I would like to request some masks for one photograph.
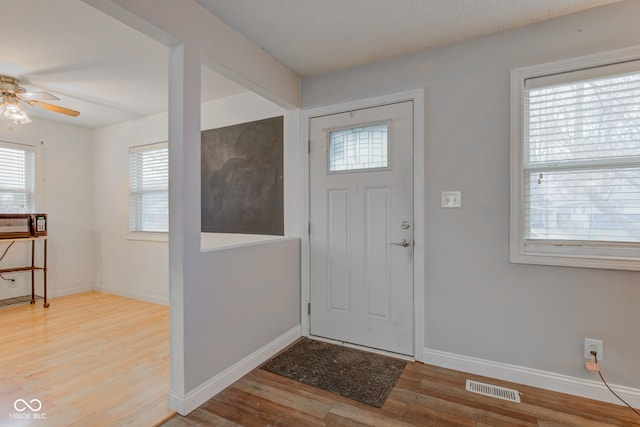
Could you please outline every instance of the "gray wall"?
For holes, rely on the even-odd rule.
[[[192,271],[193,277],[208,278],[184,287],[185,301],[190,302],[185,308],[185,324],[194,326],[185,329],[184,343],[186,364],[185,377],[186,390],[192,390],[208,379],[213,377],[300,324],[299,302],[300,298],[299,239],[294,238],[266,243],[202,253],[193,265],[198,265],[198,271]]]
[[[640,272],[509,264],[508,260],[509,204],[509,71],[516,68],[640,44],[640,1],[625,1],[517,29],[482,37],[347,70],[303,79],[302,88],[303,109],[417,88],[425,88],[425,139],[426,213],[425,236],[415,236],[425,239],[425,348],[591,379],[596,379],[584,369],[583,340],[588,336],[604,340],[604,361],[602,365],[610,383],[640,388],[640,371],[636,364],[640,350]],[[463,191],[462,209],[440,209],[440,193],[445,190]]]

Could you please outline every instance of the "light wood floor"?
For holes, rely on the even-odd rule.
[[[564,426],[588,427],[603,426],[640,426],[640,418],[627,408],[476,376],[410,362],[382,408],[378,409],[296,382],[262,370],[256,369],[185,417],[177,415],[165,422],[162,427],[219,426],[345,426],[459,426],[478,427],[501,426],[536,426],[541,427]],[[468,378],[516,389],[522,392],[522,403],[513,403],[465,392],[465,382]]]
[[[96,292],[90,292],[52,299],[50,308],[43,308],[41,300],[36,303],[0,308],[0,426],[151,426],[172,414],[165,405],[169,388],[169,311],[167,307]],[[43,407],[36,413],[25,408],[21,401],[17,405],[24,412],[18,412],[13,405],[19,398],[27,402],[38,399]],[[16,420],[16,414],[30,415],[29,419]]]

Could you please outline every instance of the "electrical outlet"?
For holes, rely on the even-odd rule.
[[[8,282],[8,288],[17,288],[18,286],[18,284],[14,281],[16,280],[12,280]]]
[[[584,358],[593,360],[594,356],[591,353],[591,351],[597,351],[597,358],[598,362],[603,361],[603,341],[589,338],[585,338],[584,345]]]

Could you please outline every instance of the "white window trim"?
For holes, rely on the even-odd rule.
[[[166,242],[168,242],[169,232],[157,231],[130,230],[130,210],[127,213],[127,226],[128,231],[126,239],[130,241]],[[155,143],[152,143],[134,146],[129,147],[129,154],[133,152],[138,152],[156,149],[168,148],[168,142],[159,142]],[[126,170],[130,170],[128,166]],[[130,197],[130,193],[128,193],[128,197]],[[129,162],[129,156],[127,158]],[[131,179],[130,175],[128,179]],[[167,192],[169,191],[167,186]]]
[[[511,147],[510,174],[510,262],[515,263],[594,268],[626,270],[640,270],[640,245],[624,245],[608,246],[592,242],[578,247],[569,245],[565,246],[544,245],[544,243],[526,245],[524,237],[524,182],[523,178],[524,162],[522,137],[523,133],[524,95],[525,83],[527,79],[601,66],[628,61],[640,60],[640,46],[634,47],[549,63],[515,69],[511,71],[511,128],[510,143]]]

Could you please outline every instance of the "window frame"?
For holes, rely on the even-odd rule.
[[[159,142],[129,147],[127,159],[128,161],[128,218],[128,233],[127,240],[156,241],[164,242],[168,241],[168,231],[151,231],[139,230],[137,226],[133,229],[131,220],[134,215],[132,211],[133,207],[132,196],[135,193],[139,195],[140,191],[132,191],[131,184],[132,177],[131,170],[131,155],[135,153],[145,152],[166,149],[168,150],[168,142]],[[167,176],[169,171],[168,158],[168,151],[167,154]],[[167,181],[167,186],[166,190],[168,199],[169,186]],[[140,213],[138,208],[138,214]]]
[[[640,60],[640,46],[633,47],[537,65],[529,66],[511,70],[510,79],[510,201],[509,259],[511,263],[627,270],[640,270],[640,243],[620,243],[567,241],[566,245],[558,245],[552,242],[543,241],[532,243],[525,241],[525,211],[524,202],[525,198],[524,131],[524,105],[526,80],[551,75],[567,73],[615,64]]]
[[[24,144],[6,141],[0,141],[0,147],[11,150],[30,152],[33,157],[32,162],[32,189],[31,196],[32,206],[28,206],[19,211],[9,212],[5,212],[0,209],[0,213],[35,213],[39,205],[39,189],[37,184],[39,176],[38,163],[39,165],[39,156],[35,145]],[[22,193],[27,194],[28,192],[26,187],[23,192],[17,191],[17,193]],[[25,176],[25,184],[26,186],[29,180]],[[25,166],[25,173],[27,168]]]

